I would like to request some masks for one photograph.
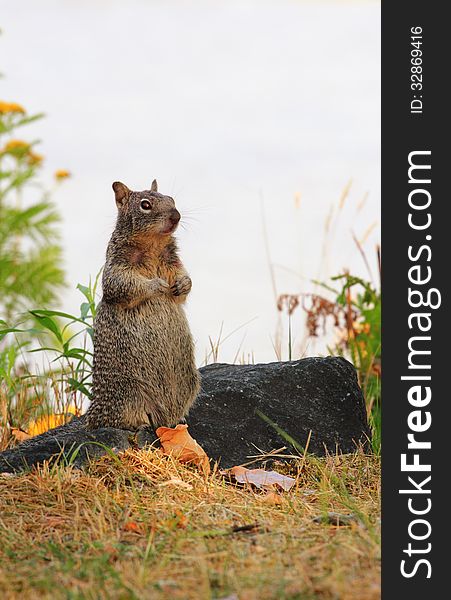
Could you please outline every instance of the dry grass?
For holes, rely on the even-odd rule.
[[[310,457],[293,466],[280,466],[279,470],[290,471],[297,481],[292,491],[284,494],[280,505],[267,504],[262,493],[234,485],[215,472],[207,478],[193,468],[184,466],[153,451],[128,451],[119,458],[106,456],[92,464],[87,471],[58,467],[41,469],[17,476],[0,476],[0,598],[141,599],[197,599],[223,598],[235,594],[239,600],[300,599],[372,600],[380,597],[379,566],[379,521],[380,467],[378,458],[357,453],[353,456],[318,459]],[[356,520],[346,527],[316,523],[311,519],[329,511],[354,515]],[[250,526],[243,531],[235,531],[242,526]]]

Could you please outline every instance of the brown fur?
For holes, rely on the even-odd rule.
[[[199,390],[199,375],[194,362],[194,346],[182,305],[191,288],[191,281],[179,259],[176,242],[172,235],[180,217],[172,198],[159,194],[154,180],[150,191],[132,192],[123,183],[113,183],[118,211],[118,219],[108,247],[103,277],[103,295],[94,324],[93,400],[86,417],[89,429],[109,426],[133,429],[149,424],[153,427],[176,425],[187,413]]]

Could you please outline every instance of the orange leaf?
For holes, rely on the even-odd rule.
[[[210,465],[208,457],[205,452],[201,447],[191,436],[187,431],[188,427],[186,424],[180,424],[175,427],[177,428],[159,427],[156,431],[157,436],[159,437],[164,455],[171,455],[183,463],[192,463],[198,465],[207,475],[210,471]]]
[[[162,522],[162,525],[171,530],[173,530],[177,528],[184,529],[188,526],[188,517],[181,511],[177,509],[172,517]]]
[[[263,469],[256,469],[250,470],[240,466],[235,466],[230,469],[230,473],[234,475],[235,479],[238,483],[250,483],[258,488],[271,489],[276,485],[288,492],[295,483],[295,479],[278,473],[274,471],[266,471]]]
[[[19,428],[13,428],[15,427],[11,428],[11,433],[15,438],[17,441],[21,442],[26,440],[30,438],[31,437],[28,433],[24,431]]]
[[[262,497],[262,502],[269,505],[279,505],[283,504],[283,502],[281,496],[277,493],[273,491],[268,491],[268,493]]]
[[[140,534],[142,534],[142,531],[140,527],[136,522],[132,521],[128,521],[124,524],[123,529],[125,531],[132,532]]]

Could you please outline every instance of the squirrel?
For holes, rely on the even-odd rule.
[[[154,180],[149,191],[132,191],[123,183],[114,181],[113,186],[118,213],[116,225],[108,245],[102,279],[103,295],[94,320],[93,400],[86,414],[86,425],[88,429],[111,427],[134,430],[151,426],[154,430],[161,426],[173,427],[183,420],[197,396],[200,388],[200,376],[195,364],[194,345],[183,307],[192,283],[178,256],[178,247],[173,236],[181,217],[172,198],[158,192],[158,183]]]

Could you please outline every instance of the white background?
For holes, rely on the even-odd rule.
[[[68,285],[60,304],[66,311],[76,311],[82,299],[74,287],[99,271],[116,215],[111,183],[120,179],[133,189],[145,189],[156,176],[161,192],[173,195],[185,219],[178,233],[182,257],[194,281],[188,309],[201,365],[211,337],[216,339],[222,322],[224,335],[240,327],[221,347],[219,360],[232,361],[236,355],[257,361],[276,360],[273,344],[278,319],[262,225],[263,210],[267,225],[266,239],[279,293],[312,291],[311,277],[325,279],[346,267],[356,274],[369,276],[350,232],[362,240],[375,277],[375,246],[379,239],[380,162],[380,7],[378,2],[202,1],[24,0],[1,1],[0,69],[6,77],[0,81],[0,99],[23,103],[30,113],[44,111],[48,117],[19,134],[27,139],[42,138],[42,144],[35,150],[45,155],[44,179],[51,181],[54,170],[66,167],[74,174],[53,196],[64,218],[62,229]],[[304,318],[299,311],[293,321],[296,354],[324,352],[322,344],[303,346]],[[340,201],[343,189],[352,178],[349,195]],[[333,213],[325,243],[325,221]]]

